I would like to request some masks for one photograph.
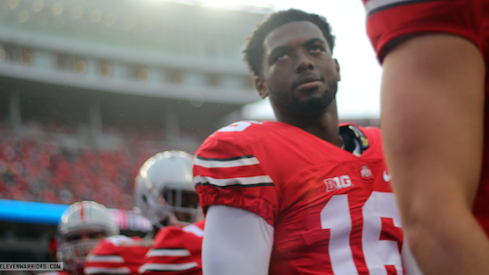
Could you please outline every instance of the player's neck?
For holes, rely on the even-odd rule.
[[[321,115],[308,117],[298,116],[293,114],[289,114],[285,113],[275,112],[277,120],[281,122],[289,124],[302,129],[307,132],[320,138],[339,147],[343,146],[343,142],[340,137],[339,131],[338,120],[338,116],[335,102],[326,110]]]

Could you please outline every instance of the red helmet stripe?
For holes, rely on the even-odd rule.
[[[85,217],[83,216],[85,216],[84,209],[84,203],[81,204],[80,215],[80,220],[83,221]]]

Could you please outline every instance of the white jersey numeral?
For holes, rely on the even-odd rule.
[[[220,132],[239,132],[243,131],[254,123],[257,124],[261,124],[260,122],[252,121],[239,121],[241,122],[234,123],[228,126],[222,128],[217,131]]]
[[[352,225],[348,200],[348,195],[344,195],[336,195],[331,198],[321,212],[321,225],[323,229],[330,229],[329,254],[334,274],[357,274],[356,268],[354,263],[351,249],[344,249],[351,246],[349,241]]]
[[[402,3],[409,4],[408,2],[414,2],[414,0],[369,0],[365,5],[366,12],[369,13],[374,10],[387,6],[391,5],[398,4]]]
[[[396,227],[401,227],[400,219],[393,193],[373,192],[362,207],[363,217],[362,246],[367,267],[372,274],[381,275],[387,274],[384,265],[393,265],[396,269],[398,274],[402,274],[402,268],[401,257],[395,241],[385,240],[380,240],[382,228],[382,222],[381,218],[392,218]],[[333,196],[323,209],[320,215],[322,229],[330,229],[329,254],[334,274],[358,274],[353,258],[350,243],[350,235],[352,228],[352,224],[349,203],[347,194]]]
[[[393,221],[395,226],[400,228],[401,224],[399,214],[396,205],[395,197],[393,193],[373,192],[369,198],[365,203],[362,209],[364,222],[362,236],[363,251],[367,267],[390,265],[394,265],[398,274],[402,274],[402,268],[401,257],[397,246],[397,242],[390,240],[379,240],[382,230],[382,223],[381,218],[391,218]],[[381,275],[387,275],[387,271],[383,269],[383,273],[375,273]]]

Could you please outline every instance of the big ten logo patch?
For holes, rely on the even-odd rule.
[[[325,183],[326,187],[326,191],[329,192],[339,189],[345,188],[353,186],[351,180],[348,175],[343,175],[339,177],[329,178],[324,180],[323,182]]]

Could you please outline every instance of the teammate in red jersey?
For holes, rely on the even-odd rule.
[[[204,221],[200,221],[193,224],[188,223],[197,220],[201,215],[197,196],[192,182],[191,169],[192,158],[189,154],[179,151],[168,151],[156,155],[146,161],[142,167],[136,180],[135,192],[136,206],[143,215],[150,220],[154,228],[153,234],[157,234],[153,242],[151,236],[143,239],[135,237],[131,238],[124,236],[113,236],[102,241],[86,258],[85,275],[144,274],[150,275],[159,273],[171,274],[202,274],[201,267],[201,251]]]
[[[403,274],[401,255],[403,237],[399,218],[384,161],[379,129],[358,127],[350,124],[339,126],[335,96],[340,78],[338,62],[332,57],[334,41],[329,24],[322,17],[296,10],[288,10],[273,14],[255,30],[244,52],[246,61],[255,77],[255,85],[262,99],[269,96],[278,122],[262,122],[242,121],[221,129],[210,136],[198,150],[194,162],[194,178],[202,207],[206,213],[206,229],[203,247],[203,260],[204,274],[281,274]]]
[[[381,117],[387,158],[400,208],[407,239],[415,257],[426,274],[489,274],[489,148],[489,110],[486,97],[489,91],[487,68],[489,60],[489,0],[460,1],[363,0],[368,14],[367,29],[373,45],[384,68],[382,84],[382,113]]]
[[[143,264],[143,260],[151,245],[152,245],[152,241],[134,237],[130,238],[126,236],[118,235],[104,239],[89,254],[86,259],[84,271],[86,275],[111,275],[122,274],[138,275],[140,266]]]
[[[202,275],[202,263],[201,252],[205,221],[203,220],[182,227],[172,226],[168,226],[159,231],[154,240],[154,244],[144,260],[144,264],[140,269],[140,273],[146,275],[156,275],[160,274],[179,275]]]
[[[111,217],[103,205],[90,201],[82,201],[72,205],[64,212],[58,225],[59,245],[57,253],[58,259],[63,262],[65,271],[61,272],[54,272],[65,275],[65,273],[77,275],[83,274],[83,269],[85,265],[85,258],[92,249],[105,237],[115,235],[119,233],[118,227]]]
[[[170,275],[195,275],[202,274],[201,251],[204,225],[204,221],[199,221],[202,217],[202,213],[199,208],[199,201],[192,180],[192,156],[182,151],[166,151],[152,157],[142,166],[136,179],[135,193],[136,205],[143,215],[151,221],[155,229],[156,234],[153,245],[147,253],[139,270],[140,274],[149,275],[165,274]]]

